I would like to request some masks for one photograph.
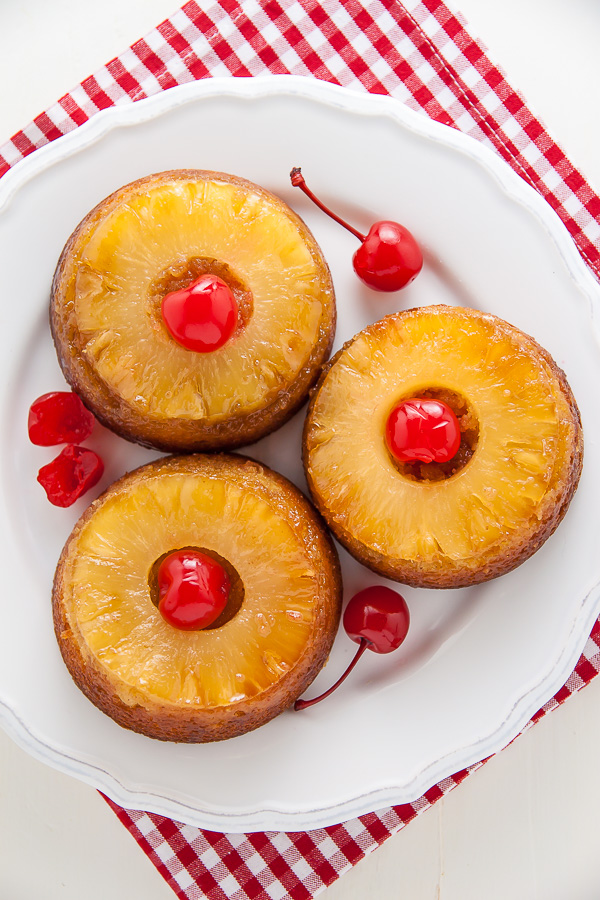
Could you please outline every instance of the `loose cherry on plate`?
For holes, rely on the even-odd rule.
[[[219,562],[198,550],[188,549],[174,551],[163,559],[158,569],[159,611],[163,617],[170,625],[183,630],[195,630],[204,628],[212,624],[218,617],[226,606],[229,595],[230,581],[227,571]]]
[[[95,420],[93,415],[86,408],[77,394],[69,391],[57,391],[43,394],[33,402],[29,410],[28,423],[28,431],[31,442],[40,446],[51,446],[64,443],[70,443],[77,444],[89,437],[92,432]]]
[[[329,696],[347,678],[367,648],[377,653],[388,653],[398,648],[403,642],[408,632],[410,621],[409,609],[404,599],[398,592],[381,585],[375,585],[362,590],[352,597],[346,608],[343,618],[343,626],[349,637],[359,644],[359,648],[346,670],[333,686],[317,697],[310,700],[297,700],[293,708],[298,711],[314,705]]]
[[[441,401],[428,398],[412,398],[401,403],[392,410],[386,424],[386,442],[391,453],[399,462],[411,462],[420,461],[426,463],[436,462],[441,463],[451,460],[459,449],[461,438],[460,425],[454,412],[449,406]]]
[[[202,275],[185,288],[167,294],[162,300],[162,316],[167,329],[176,342],[194,352],[207,353],[219,349],[229,340],[235,330],[238,318],[237,303],[229,286],[218,276],[208,273]]]
[[[292,185],[299,188],[326,214],[345,228],[362,242],[352,258],[355,272],[364,283],[375,290],[389,292],[398,290],[409,284],[420,273],[423,263],[422,251],[412,234],[402,225],[394,221],[384,220],[374,223],[366,236],[358,231],[324,205],[308,187],[299,167],[291,169],[290,177]]]
[[[104,466],[100,457],[93,451],[86,448],[68,444],[52,462],[42,467],[38,473],[37,479],[44,489],[50,502],[54,505],[60,507],[69,507],[81,496],[98,482],[104,472]]]

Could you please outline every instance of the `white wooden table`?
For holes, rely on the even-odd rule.
[[[538,724],[321,895],[327,900],[358,900],[367,896],[384,900],[596,900],[600,895],[600,829],[596,818],[600,803],[600,678]],[[170,900],[174,895],[96,791],[31,759],[0,732],[0,899],[5,900],[99,900],[143,897],[147,900]],[[458,5],[469,21],[470,32],[486,44],[490,54],[598,193],[600,189],[600,4],[593,0],[463,0]],[[0,0],[0,144],[55,100],[174,11],[176,0]]]

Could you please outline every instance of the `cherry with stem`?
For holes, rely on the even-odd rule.
[[[398,648],[404,641],[408,632],[410,621],[410,614],[405,599],[397,592],[380,584],[364,589],[353,596],[345,610],[343,618],[343,626],[349,637],[360,645],[345,671],[332,687],[317,697],[308,700],[298,699],[294,705],[294,710],[299,711],[312,706],[330,696],[346,679],[367,649],[377,653],[388,653]]]
[[[374,223],[366,235],[360,232],[330,209],[310,190],[299,167],[295,167],[289,172],[292,185],[299,188],[324,213],[351,233],[362,243],[353,256],[353,267],[359,278],[372,289],[385,292],[396,291],[408,285],[421,271],[423,264],[423,257],[421,249],[411,232],[399,223],[389,220],[382,220]]]

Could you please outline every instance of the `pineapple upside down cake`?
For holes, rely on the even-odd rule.
[[[194,455],[162,458],[124,476],[88,507],[67,541],[56,572],[52,596],[55,630],[62,656],[76,684],[96,706],[123,726],[156,739],[187,742],[203,742],[234,737],[262,725],[287,708],[304,692],[325,662],[338,627],[341,610],[341,578],[336,551],[318,514],[296,487],[266,467],[237,454]]]
[[[336,537],[360,562],[386,577],[417,587],[453,588],[480,583],[510,571],[531,556],[553,532],[564,515],[577,486],[582,467],[583,439],[578,408],[565,376],[549,354],[530,337],[499,318],[470,309],[434,306],[401,311],[369,326],[349,341],[329,363],[315,387],[305,425],[303,447],[305,471],[312,497]]]
[[[142,178],[116,191],[82,219],[61,254],[52,288],[51,327],[60,363],[68,382],[98,419],[123,437],[161,450],[192,453],[160,459],[124,476],[88,507],[68,539],[57,567],[53,591],[54,624],[60,651],[75,682],[95,705],[122,726],[161,740],[200,742],[233,738],[264,724],[285,709],[317,701],[297,701],[327,660],[340,620],[342,588],[338,556],[324,524],[359,561],[383,576],[419,587],[451,588],[476,584],[510,571],[534,553],[558,526],[578,485],[584,445],[578,409],[563,372],[535,340],[498,318],[469,309],[433,306],[396,313],[362,330],[326,365],[335,329],[335,297],[327,262],[302,220],[277,197],[245,180],[213,171],[179,170]],[[247,457],[197,452],[230,449],[259,439],[289,419],[312,389],[302,446],[307,483],[318,510],[286,479]],[[409,619],[402,606],[396,643],[404,639]],[[361,646],[388,652],[361,632]]]
[[[329,269],[317,244],[304,222],[281,200],[259,186],[233,175],[197,170],[175,170],[140,179],[114,192],[84,218],[67,242],[54,275],[51,300],[51,329],[65,378],[99,420],[125,438],[162,450],[176,452],[228,449],[255,441],[285,422],[304,401],[331,349],[335,327],[335,297]]]

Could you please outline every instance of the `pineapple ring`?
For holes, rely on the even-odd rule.
[[[341,580],[338,557],[318,515],[303,495],[283,477],[242,456],[195,456],[163,458],[126,475],[90,506],[78,522],[66,544],[56,571],[53,594],[55,631],[62,655],[74,681],[95,705],[124,727],[163,740],[202,742],[233,737],[260,726],[291,705],[304,692],[326,660],[338,626],[341,607]],[[204,547],[228,561],[243,581],[243,601],[236,613],[219,627],[182,632],[165,622],[153,602],[149,574],[160,555],[183,546]]]
[[[330,351],[335,329],[335,298],[329,269],[307,225],[281,200],[260,187],[235,176],[197,170],[178,170],[142,178],[113,193],[86,216],[65,245],[52,283],[51,326],[61,368],[68,382],[103,423],[130,440],[167,451],[192,451],[236,447],[257,440],[287,420],[304,401]],[[226,345],[211,353],[197,353],[179,345],[169,334],[158,311],[163,296],[207,271],[220,276],[229,284],[240,308],[240,326]]]
[[[535,341],[501,319],[472,310],[434,305],[391,315],[360,332],[333,358],[314,391],[305,426],[303,452],[307,478],[314,501],[338,539],[361,562],[383,575],[414,586],[451,588],[479,583],[509,571],[531,556],[558,526],[577,487],[582,465],[583,441],[578,409],[563,372]],[[400,398],[430,392],[449,391],[464,397],[478,422],[477,442],[467,462],[442,480],[416,480],[396,467],[383,440],[387,415]]]

